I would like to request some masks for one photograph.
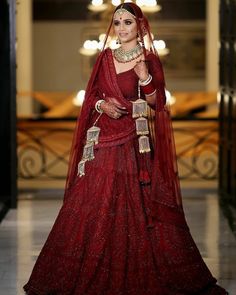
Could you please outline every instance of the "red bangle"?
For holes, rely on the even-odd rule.
[[[145,95],[149,95],[154,93],[156,89],[152,82],[150,82],[150,83],[144,86],[139,85],[141,86],[140,87],[144,93]]]

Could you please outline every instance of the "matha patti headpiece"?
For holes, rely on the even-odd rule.
[[[134,18],[136,18],[136,16],[134,15],[126,9],[122,7],[120,8],[116,11],[115,10],[114,17],[117,15],[120,16],[124,13],[127,13]]]

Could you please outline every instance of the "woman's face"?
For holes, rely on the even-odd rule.
[[[131,13],[126,12],[121,13],[123,14],[115,13],[114,17],[113,22],[114,31],[121,43],[127,43],[134,40],[135,39],[137,39],[137,26],[135,18],[130,14]]]

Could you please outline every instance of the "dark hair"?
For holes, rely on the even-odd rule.
[[[123,3],[117,6],[115,10],[115,13],[118,9],[123,8],[130,12],[131,14],[135,16],[135,14],[134,9],[130,6],[132,5],[128,5],[130,4],[126,2],[127,3]]]

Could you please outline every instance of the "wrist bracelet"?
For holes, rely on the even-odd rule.
[[[104,100],[100,99],[102,100],[98,100],[95,105],[95,108],[97,112],[102,113],[103,113],[103,110],[101,108],[101,104],[106,101]]]
[[[152,80],[152,76],[149,74],[147,79],[145,80],[139,80],[139,85],[141,86],[145,86],[149,84]]]

